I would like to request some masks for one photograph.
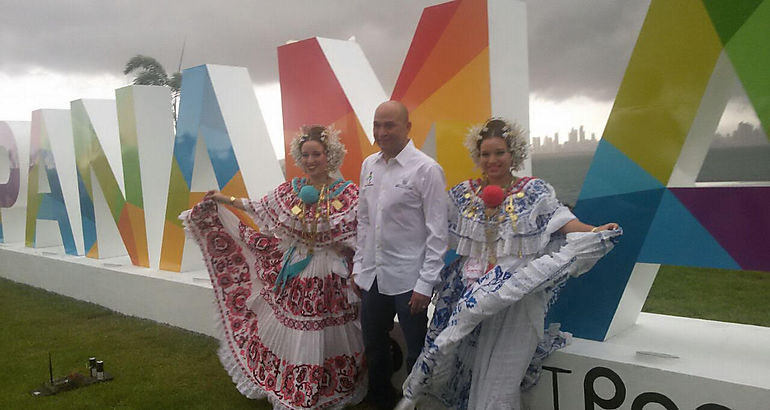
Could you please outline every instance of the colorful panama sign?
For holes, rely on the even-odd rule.
[[[706,188],[694,184],[712,134],[725,103],[730,76],[737,76],[749,96],[768,135],[770,120],[770,84],[764,74],[770,66],[768,54],[753,52],[770,34],[770,0],[741,2],[737,9],[717,1],[688,0],[679,2],[653,1],[603,137],[582,190],[575,212],[589,223],[616,219],[625,229],[624,241],[594,271],[566,287],[550,316],[581,337],[601,340],[634,322],[660,263],[670,264],[768,270],[768,239],[755,233],[770,231],[770,217],[763,211],[770,198],[768,186]],[[246,69],[208,65],[190,68],[184,71],[178,129],[173,133],[168,91],[159,87],[132,86],[116,90],[116,100],[73,100],[70,110],[39,110],[32,113],[31,125],[0,123],[0,144],[8,151],[8,182],[0,186],[2,232],[6,241],[26,241],[27,246],[40,247],[62,243],[67,254],[101,258],[127,253],[134,265],[173,271],[192,269],[198,256],[185,238],[177,214],[195,204],[208,189],[219,189],[230,195],[258,197],[282,180]],[[403,101],[411,111],[413,141],[444,165],[449,185],[475,174],[460,142],[465,128],[494,114],[517,120],[526,127],[528,120],[528,70],[525,8],[522,2],[503,0],[458,0],[425,9],[391,97]],[[345,177],[356,180],[361,160],[375,149],[368,131],[375,106],[388,97],[355,42],[313,38],[278,48],[286,144],[302,123],[334,123],[343,133],[349,152],[341,171]],[[287,177],[297,175],[298,170],[287,160]]]

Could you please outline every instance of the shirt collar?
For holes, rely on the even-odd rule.
[[[408,158],[416,148],[415,147],[412,139],[410,138],[405,146],[398,154],[390,160],[394,160],[400,165],[404,165]],[[378,161],[385,162],[384,155],[381,150],[379,154]]]

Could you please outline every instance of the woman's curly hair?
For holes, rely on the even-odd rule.
[[[301,147],[306,142],[311,140],[320,142],[324,147],[327,159],[328,169],[329,174],[336,172],[342,165],[346,152],[346,148],[339,139],[340,131],[331,126],[326,127],[319,125],[307,125],[300,128],[300,131],[290,143],[290,153],[295,163],[299,168],[304,169],[301,161],[302,157]]]
[[[471,127],[465,137],[464,145],[468,149],[472,159],[477,166],[479,165],[480,150],[480,146],[483,140],[488,138],[497,137],[502,138],[506,143],[507,148],[512,156],[512,170],[519,170],[523,164],[528,155],[528,143],[526,139],[526,131],[516,123],[512,123],[497,117],[492,117],[484,123]]]

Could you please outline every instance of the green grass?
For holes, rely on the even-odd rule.
[[[645,312],[697,318],[770,327],[770,272],[740,271],[672,266],[662,266],[657,275],[655,281],[643,308]]]
[[[0,278],[0,409],[98,409],[109,408],[132,409],[208,409],[212,408],[245,409],[270,409],[269,403],[247,399],[238,393],[216,356],[217,341],[210,337],[145,320],[124,316],[99,306],[72,299]],[[659,272],[643,310],[649,312],[759,325],[770,327],[770,274],[765,272],[735,271],[665,266]],[[76,371],[85,372],[85,363],[88,357],[95,356],[105,361],[106,370],[116,376],[115,380],[48,397],[34,397],[29,393],[48,378],[47,355],[50,350],[53,357],[55,376],[60,377]]]
[[[267,400],[249,400],[239,393],[221,365],[215,353],[218,343],[214,338],[147,320],[124,316],[99,306],[55,294],[0,278],[0,394],[0,409],[252,409],[271,409]],[[48,351],[53,357],[54,377],[61,377],[76,371],[84,373],[87,359],[93,356],[105,361],[105,370],[115,376],[114,380],[46,397],[33,397],[30,392],[48,379]]]
[[[238,393],[216,357],[216,339],[150,321],[123,316],[96,305],[49,293],[42,290],[0,279],[0,315],[1,319],[0,346],[2,352],[0,380],[0,409],[30,409],[177,408],[270,408],[266,402],[254,403]],[[77,371],[85,372],[85,364],[90,355],[104,360],[105,370],[115,376],[115,380],[47,397],[34,397],[29,393],[48,378],[47,353],[52,353],[55,378]]]

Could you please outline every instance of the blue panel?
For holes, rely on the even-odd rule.
[[[83,231],[84,247],[84,252],[87,254],[96,242],[97,238],[95,222],[95,214],[93,202],[87,191],[85,184],[80,172],[77,172],[79,196],[81,211],[81,223]]]
[[[51,152],[41,150],[41,159],[40,164],[50,164],[40,168],[45,170],[51,193],[40,194],[40,204],[38,210],[37,219],[52,220],[57,221],[63,245],[67,254],[74,255],[78,255],[77,250],[72,229],[63,196],[57,170],[56,170]]]
[[[665,188],[662,184],[605,139],[601,139],[581,190],[578,201],[586,199],[616,195],[634,192]]]
[[[206,66],[202,65],[184,70],[180,101],[180,107],[174,151],[174,156],[189,188],[192,180],[196,145],[199,135],[205,139],[209,155],[219,188],[222,189],[233,177],[239,169],[226,125]]]
[[[674,194],[666,190],[639,257],[639,262],[654,263],[685,266],[698,266],[740,270],[741,268],[731,256],[722,248],[708,231],[701,225],[678,199]]]
[[[4,243],[3,227],[2,220],[2,216],[0,213],[0,243]]]
[[[636,261],[665,189],[657,189],[579,201],[574,212],[583,222],[597,225],[609,222],[617,222],[623,227],[624,233],[616,247],[589,272],[578,278],[571,279],[561,291],[558,300],[548,313],[547,322],[560,322],[564,329],[579,337],[595,340],[603,340],[606,334]]]
[[[180,96],[180,103],[174,149],[174,156],[189,187],[191,183],[194,161],[195,150],[201,118],[201,114],[204,98],[204,91],[211,86],[205,65],[185,69],[184,71]]]
[[[232,178],[238,170],[237,162],[227,128],[224,121],[213,86],[209,77],[204,96],[203,106],[201,114],[200,132],[205,140],[209,155],[219,188],[222,189]]]

